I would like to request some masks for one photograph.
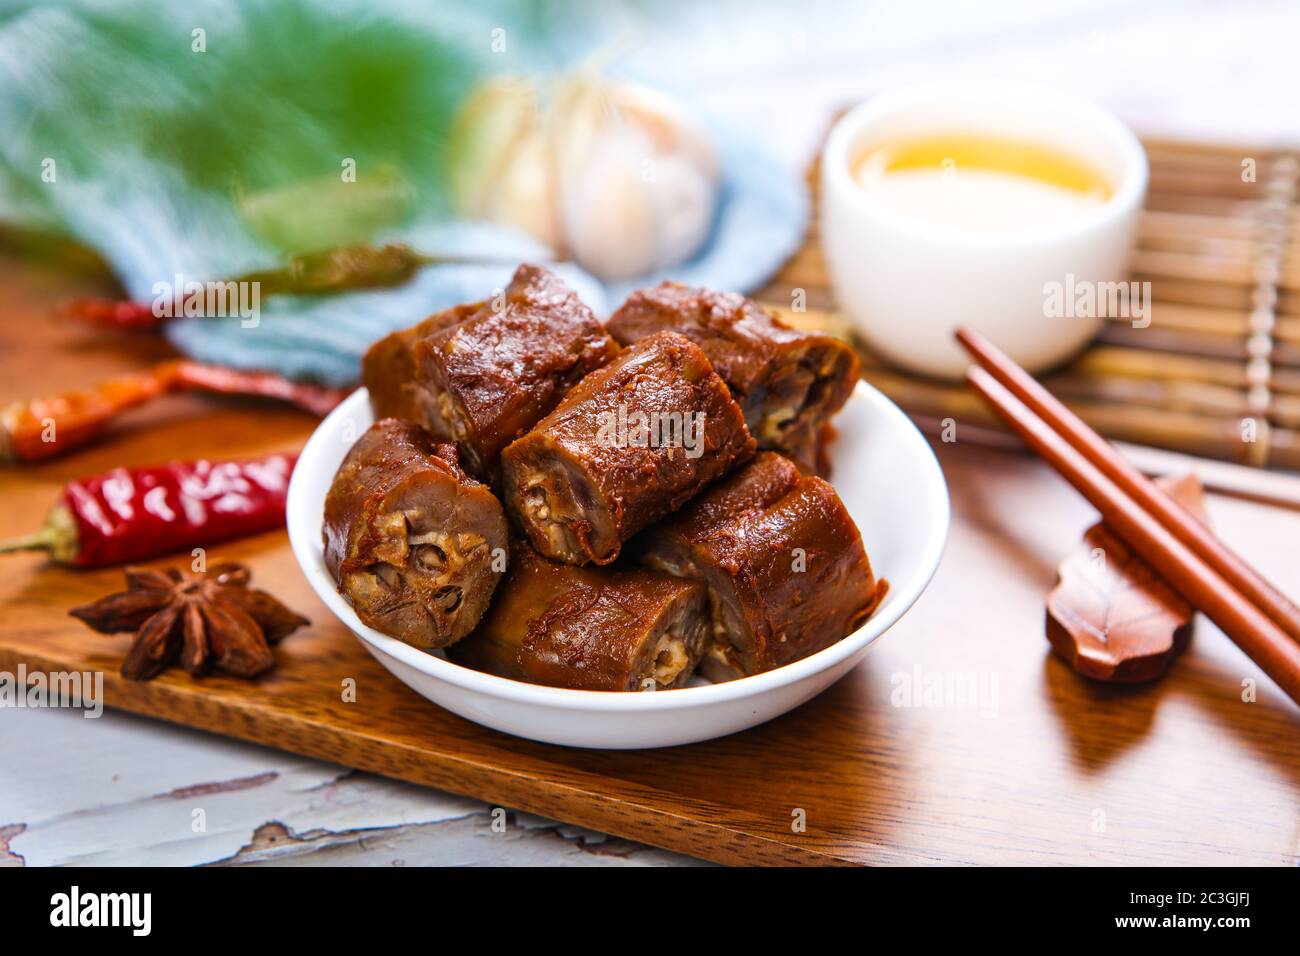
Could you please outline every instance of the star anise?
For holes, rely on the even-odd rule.
[[[194,676],[211,667],[241,677],[252,677],[269,669],[273,663],[270,646],[310,621],[288,609],[269,593],[249,588],[250,572],[246,567],[228,562],[197,576],[184,575],[176,569],[126,568],[127,589],[68,612],[101,633],[138,632],[120,672],[130,680],[150,680],[177,661]]]

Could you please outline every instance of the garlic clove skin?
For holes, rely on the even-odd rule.
[[[657,153],[682,156],[698,169],[705,178],[714,182],[718,180],[720,163],[709,131],[680,101],[660,91],[632,84],[616,84],[615,89],[619,104],[625,116],[654,140]]]
[[[638,165],[645,152],[627,141],[636,137],[607,135],[594,138],[581,163],[561,163],[559,176],[560,218],[563,229],[563,247],[572,258],[590,272],[603,279],[633,277],[649,271],[663,258],[659,245],[659,222],[657,209]]]
[[[707,131],[672,97],[638,86],[579,75],[559,95],[555,126],[557,183],[560,196],[562,247],[583,267],[604,279],[630,278],[676,265],[692,257],[707,239],[712,228],[718,193],[718,160]]]
[[[712,230],[720,185],[720,163],[710,135],[703,125],[673,99],[655,91],[634,87],[627,89],[628,108],[642,127],[655,137],[658,149],[650,170],[651,187],[649,191],[656,208],[659,254],[654,269],[662,269],[677,265],[693,256],[706,242]]]
[[[630,278],[670,267],[693,257],[711,233],[719,192],[719,161],[708,132],[677,99],[639,85],[607,80],[592,73],[570,74],[549,87],[545,100],[530,81],[508,77],[489,82],[469,99],[455,125],[449,149],[452,193],[459,213],[520,227],[602,279]]]
[[[550,147],[546,139],[537,92],[532,84],[520,78],[505,76],[484,85],[471,95],[456,118],[448,143],[448,177],[454,207],[461,216],[518,226],[554,249],[558,247],[560,232],[555,202]]]
[[[554,250],[563,248],[563,237],[557,208],[550,145],[539,130],[515,141],[507,161],[483,207],[482,216],[492,221],[521,228]]]
[[[662,269],[678,265],[692,257],[707,241],[713,227],[718,187],[716,178],[682,156],[670,155],[657,162],[656,177],[647,190],[654,207],[657,226],[657,249],[653,269]]]
[[[507,170],[517,142],[535,131],[538,125],[538,103],[533,86],[518,78],[504,77],[481,86],[468,98],[455,119],[448,142],[448,181],[457,212],[474,217],[486,215],[497,182]]]

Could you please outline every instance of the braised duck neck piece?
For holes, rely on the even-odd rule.
[[[390,413],[423,424],[437,439],[457,444],[466,469],[484,480],[494,479],[501,450],[547,414],[579,379],[613,358],[620,349],[592,313],[558,277],[538,266],[522,265],[500,296],[433,316],[419,326],[379,341],[368,358],[364,381],[377,383],[376,415]]]
[[[708,603],[701,585],[639,569],[622,570],[568,565],[547,561],[522,542],[512,551],[510,571],[492,606],[474,634],[448,651],[455,661],[499,676],[571,689],[621,691],[669,689],[682,686],[695,670],[709,633]]]
[[[414,326],[396,331],[375,342],[362,358],[362,383],[367,389],[375,420],[392,417],[420,423],[423,416],[422,391],[419,386],[415,347],[418,342],[433,333],[460,323],[475,313],[485,302],[454,307],[432,315]]]
[[[797,459],[806,469],[815,463],[818,428],[845,404],[860,374],[859,360],[849,344],[828,335],[794,330],[770,314],[758,303],[738,294],[716,292],[665,282],[654,288],[634,292],[610,319],[607,328],[619,342],[627,346],[666,328],[686,336],[702,348],[743,409],[746,422],[760,449],[777,449]]]
[[[770,670],[824,649],[851,633],[872,613],[886,592],[887,582],[875,579],[858,530],[833,488],[820,478],[802,475],[792,461],[766,451],[735,474],[702,494],[678,515],[647,533],[641,560],[651,568],[706,584],[711,604],[711,636],[700,670],[712,680],[726,680]]]
[[[324,539],[326,564],[343,594],[365,624],[425,650],[445,646],[469,633],[484,613],[504,569],[508,540],[503,508],[488,488],[460,470],[454,445],[439,444],[418,425],[389,418],[373,424],[354,445],[339,468],[325,502]]]
[[[612,562],[630,536],[678,508],[709,483],[752,455],[755,450],[741,411],[703,353],[693,342],[674,332],[662,332],[645,339],[581,381],[536,427],[508,447],[501,458],[503,499],[537,550],[547,557],[575,564]]]

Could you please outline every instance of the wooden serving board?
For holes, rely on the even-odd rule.
[[[104,671],[107,705],[467,795],[721,862],[741,864],[924,863],[1296,863],[1300,845],[1300,711],[1212,625],[1201,621],[1190,651],[1157,686],[1118,688],[1088,684],[1049,654],[1043,632],[1043,602],[1059,561],[1095,516],[1057,477],[1029,458],[961,442],[937,446],[954,498],[954,525],[944,564],[922,601],[874,647],[863,665],[820,697],[780,719],[723,740],[660,751],[621,753],[572,750],[519,740],[468,723],[424,700],[385,672],[311,594],[280,532],[209,549],[209,559],[248,562],[258,583],[314,622],[278,647],[276,671],[253,683],[217,677],[195,681],[176,671],[146,685],[122,681],[115,672],[130,639],[97,635],[66,615],[67,608],[120,588],[121,571],[73,572],[25,555],[0,558],[0,670]],[[249,456],[299,447],[315,423],[296,413],[260,405],[177,398],[136,414],[98,445],[42,466],[0,470],[0,537],[32,530],[66,479],[120,465],[205,456]],[[109,290],[22,262],[0,259],[7,314],[0,328],[0,402],[67,389],[163,357],[167,349],[154,338],[117,338],[59,323],[50,316],[57,299]],[[1300,514],[1217,497],[1209,504],[1215,527],[1287,590],[1300,594]],[[342,684],[355,679],[356,702],[343,702]],[[95,723],[87,720],[83,746],[96,747]],[[1253,701],[1243,701],[1243,681],[1254,682]]]

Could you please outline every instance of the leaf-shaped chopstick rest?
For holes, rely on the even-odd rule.
[[[1047,600],[1047,637],[1054,650],[1079,673],[1090,678],[1116,682],[1144,682],[1162,676],[1175,656],[1188,646],[1194,610],[1141,558],[1102,523],[1087,530],[1082,545],[1059,566],[1059,580]],[[1159,479],[1158,484],[1201,521],[1208,522],[1200,479],[1191,473]]]

